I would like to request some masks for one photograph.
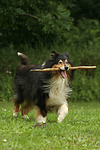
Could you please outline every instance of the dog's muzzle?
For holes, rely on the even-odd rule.
[[[62,66],[64,67],[60,67],[60,70],[64,71],[68,71],[69,69],[70,68],[66,65]]]
[[[61,73],[61,75],[64,79],[67,78],[67,72],[69,69],[70,68],[66,65],[62,66],[64,67],[60,67]]]

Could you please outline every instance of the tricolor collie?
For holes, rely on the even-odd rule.
[[[66,52],[62,55],[57,53],[54,51],[51,52],[51,57],[41,65],[30,65],[29,60],[24,54],[18,52],[18,55],[21,61],[17,68],[17,70],[16,75],[14,80],[15,88],[15,92],[13,100],[14,104],[14,107],[13,116],[18,116],[19,114],[19,107],[21,104],[21,108],[20,110],[22,113],[23,118],[28,118],[28,114],[30,110],[34,108],[35,105],[36,107],[36,119],[37,123],[46,123],[46,116],[48,111],[53,107],[56,109],[57,115],[57,122],[62,122],[65,117],[68,113],[68,99],[70,95],[71,92],[70,81],[73,72],[69,70],[69,67],[73,65],[72,64],[69,57],[68,52]],[[60,71],[37,72],[33,72],[30,70],[35,69],[54,68],[58,68],[59,66],[60,70]]]

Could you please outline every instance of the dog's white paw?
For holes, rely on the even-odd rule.
[[[13,116],[16,117],[18,117],[19,113],[20,112],[13,112]]]
[[[58,116],[57,121],[58,123],[62,122],[68,113],[68,106],[64,104],[65,105],[61,105],[58,110]]]
[[[37,123],[46,123],[46,117],[44,117],[41,115],[40,115],[36,117]]]
[[[24,114],[22,117],[25,119],[29,119],[28,115]]]
[[[67,114],[63,115],[65,114],[60,114],[57,119],[58,124],[59,123],[63,121],[66,115]]]

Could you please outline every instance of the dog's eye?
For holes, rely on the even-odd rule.
[[[62,64],[64,62],[61,60],[59,60],[59,63]]]

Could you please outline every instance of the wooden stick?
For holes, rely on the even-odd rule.
[[[70,67],[69,70],[73,70],[82,69],[96,69],[96,66],[77,66],[75,67]]]
[[[58,68],[46,68],[44,69],[32,69],[31,71],[37,72],[41,72],[54,71],[58,71],[62,69]],[[78,66],[74,67],[69,67],[69,70],[73,70],[82,69],[95,69],[97,67],[95,66]]]
[[[53,71],[59,71],[61,69],[59,68],[47,68],[43,69],[35,69],[30,71],[38,72],[42,72]]]

